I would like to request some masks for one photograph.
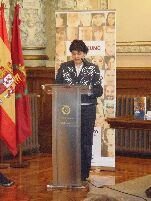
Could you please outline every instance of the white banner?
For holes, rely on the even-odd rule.
[[[106,129],[106,131],[105,131],[99,127],[95,127],[93,137],[93,141],[92,158],[92,166],[103,167],[115,167],[115,157],[114,159],[115,153],[115,130],[113,129]]]
[[[92,164],[93,166],[110,167],[115,168],[115,133],[114,129],[109,128],[109,126],[105,119],[108,117],[115,117],[116,91],[116,22],[116,15],[115,11],[111,10],[107,10],[91,11],[85,10],[87,11],[64,11],[56,12],[56,51],[55,70],[57,71],[61,63],[66,61],[71,60],[71,54],[69,51],[69,47],[71,43],[74,39],[79,39],[84,41],[88,47],[89,51],[87,55],[87,60],[99,66],[100,72],[100,76],[102,80],[103,92],[102,97],[98,98],[96,125],[95,126],[93,141],[93,153]]]

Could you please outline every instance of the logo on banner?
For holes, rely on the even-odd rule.
[[[87,56],[95,56],[99,55],[100,56],[104,56],[105,54],[105,41],[84,41],[87,46],[89,50]],[[69,42],[68,40],[66,43],[66,49],[67,53],[66,51],[67,56],[70,56],[71,54],[69,50],[69,48],[71,44],[70,40]]]

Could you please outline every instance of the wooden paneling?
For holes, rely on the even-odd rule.
[[[31,67],[26,68],[27,77],[27,81],[28,87],[30,93],[36,93],[38,96],[38,121],[38,134],[40,147],[40,151],[43,152],[51,153],[52,135],[51,131],[52,125],[52,121],[51,112],[52,114],[51,107],[51,95],[48,95],[42,90],[41,85],[54,83],[55,76],[54,75],[54,68],[40,67]]]
[[[151,120],[143,120],[143,121],[139,119],[136,119],[132,116],[119,116],[121,117],[111,118],[107,118],[107,122],[109,123],[112,128],[118,129],[122,129],[137,130],[151,130]]]
[[[50,84],[54,83],[55,76],[55,72],[54,68],[42,67],[29,67],[27,68],[26,69],[27,73],[27,77],[29,92],[31,93],[35,93],[40,96],[39,97],[38,102],[39,124],[39,140],[40,148],[41,152],[51,152],[52,133],[51,132],[52,128],[51,109],[51,95],[47,95],[42,91],[41,86],[43,84]],[[116,81],[117,96],[120,95],[140,95],[147,96],[151,95],[151,68],[117,68]]]
[[[150,95],[151,93],[151,67],[145,68],[139,68],[141,67],[136,68],[130,67],[132,68],[119,68],[121,67],[117,68],[116,79],[116,85],[117,95],[142,95]],[[42,84],[50,83],[50,84],[54,82],[54,76],[55,72],[54,68],[43,67],[31,68],[27,67],[27,76],[28,84],[30,92],[34,92],[40,95],[41,95],[42,92],[41,87]]]
[[[151,95],[151,68],[134,68],[130,67],[132,68],[117,68],[116,80],[117,82],[116,88],[117,90],[117,95],[134,95],[147,96]]]
[[[47,84],[51,84],[54,83],[54,68],[39,67],[35,68],[28,68],[30,67],[26,68],[27,77],[27,81],[29,93],[35,93],[38,95],[39,99],[38,103],[39,107],[39,119],[40,123],[43,122],[47,123],[50,121],[46,119],[48,118],[51,119],[51,112],[49,108],[50,108],[51,104],[51,96],[44,93],[42,89],[41,85]]]
[[[132,68],[117,68],[116,79],[116,85],[117,95],[151,95],[151,67],[149,68],[134,68],[130,67]],[[43,97],[43,93],[41,87],[42,84],[45,84],[50,83],[48,84],[54,83],[55,73],[55,72],[54,68],[42,67],[33,68],[33,67],[29,68],[29,67],[25,70],[27,71],[27,75],[28,87],[30,92],[33,93],[33,92],[40,96],[41,105],[40,106],[40,114],[39,112],[40,117],[40,121],[48,122],[47,121],[47,117],[51,117],[51,111],[49,114],[49,111],[45,112],[45,107],[49,107],[51,99],[51,96],[49,96]]]
[[[55,74],[54,68],[46,67],[26,67],[27,78],[29,91],[32,93],[34,92],[41,95],[42,92],[41,87],[42,84],[49,84],[47,83],[51,84],[54,83],[54,72]]]
[[[144,96],[149,97],[146,99],[150,100],[151,90],[151,68],[118,68],[117,71],[117,99],[116,110],[118,115],[122,114],[123,115],[134,110],[132,107],[130,110],[130,105],[135,103],[133,103],[127,99],[129,99],[136,96]],[[146,154],[150,153],[150,131],[146,131],[145,129],[147,129],[151,130],[151,126],[149,121],[139,120],[132,120],[132,119],[129,121],[122,117],[122,121],[120,120],[121,116],[117,118],[113,118],[113,122],[109,122],[111,126],[112,127],[117,128],[116,131],[116,152],[119,153],[125,154],[132,153]],[[147,100],[147,110],[150,110],[150,101],[148,102]],[[133,130],[134,128],[138,130]],[[118,122],[117,124],[117,120],[118,118]],[[122,99],[122,101],[119,100]]]

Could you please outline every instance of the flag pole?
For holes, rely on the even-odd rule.
[[[25,71],[24,60],[22,50],[22,46],[19,25],[20,27],[19,11],[20,7],[20,3],[16,0],[13,23],[12,30],[11,52],[11,53],[14,75],[15,76],[19,77],[19,79],[15,87],[15,101],[16,105],[15,109],[16,115],[16,123],[17,127],[16,128],[16,132],[19,156],[18,154],[18,162],[11,163],[11,167],[20,168],[27,167],[29,166],[29,162],[23,161],[22,158],[22,143],[25,142],[26,138],[32,135],[31,121],[30,118],[30,110],[29,97],[27,93],[26,73]]]
[[[26,161],[23,161],[22,158],[22,146],[20,143],[19,148],[19,156],[18,154],[19,161],[18,162],[14,162],[10,164],[10,167],[15,168],[22,168],[29,167],[30,166],[30,162]]]
[[[3,149],[3,144],[1,140],[0,143],[0,159],[1,157],[0,164],[0,169],[5,169],[10,167],[10,164],[8,163],[4,163]]]

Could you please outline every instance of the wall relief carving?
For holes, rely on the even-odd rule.
[[[20,28],[21,29],[22,41],[24,47],[45,47],[46,45],[45,26],[44,6],[44,4],[40,1],[42,0],[25,0],[27,1],[23,1],[23,8],[21,14],[21,18],[22,22]]]
[[[22,43],[23,47],[45,47],[46,45],[45,26],[46,26],[45,22],[44,5],[45,0],[18,0],[17,2],[19,3],[22,8],[21,8],[20,12],[21,26],[20,24]],[[12,24],[14,9],[14,5],[16,4],[16,0],[4,0],[5,8],[5,15],[8,29],[10,32],[10,24]]]
[[[21,23],[20,27],[21,33],[21,37],[25,62],[25,65],[28,66],[32,67],[37,66],[46,66],[46,61],[48,58],[46,54],[45,56],[46,42],[47,42],[46,37],[46,28],[45,7],[45,1],[47,0],[17,0],[17,3],[19,3],[21,7],[20,12],[20,17]],[[10,28],[12,24],[14,13],[14,7],[16,3],[16,0],[4,0],[5,6],[5,12],[8,29],[10,37],[11,37],[11,28]]]
[[[107,9],[108,7],[108,0],[92,0],[94,1],[88,0],[68,0],[70,1],[62,0],[58,0],[57,3],[57,10],[71,10],[69,9],[76,10],[92,10],[96,9],[96,10],[101,8],[102,9]]]
[[[117,53],[121,55],[151,55],[151,41],[133,41],[129,42],[117,42]]]

